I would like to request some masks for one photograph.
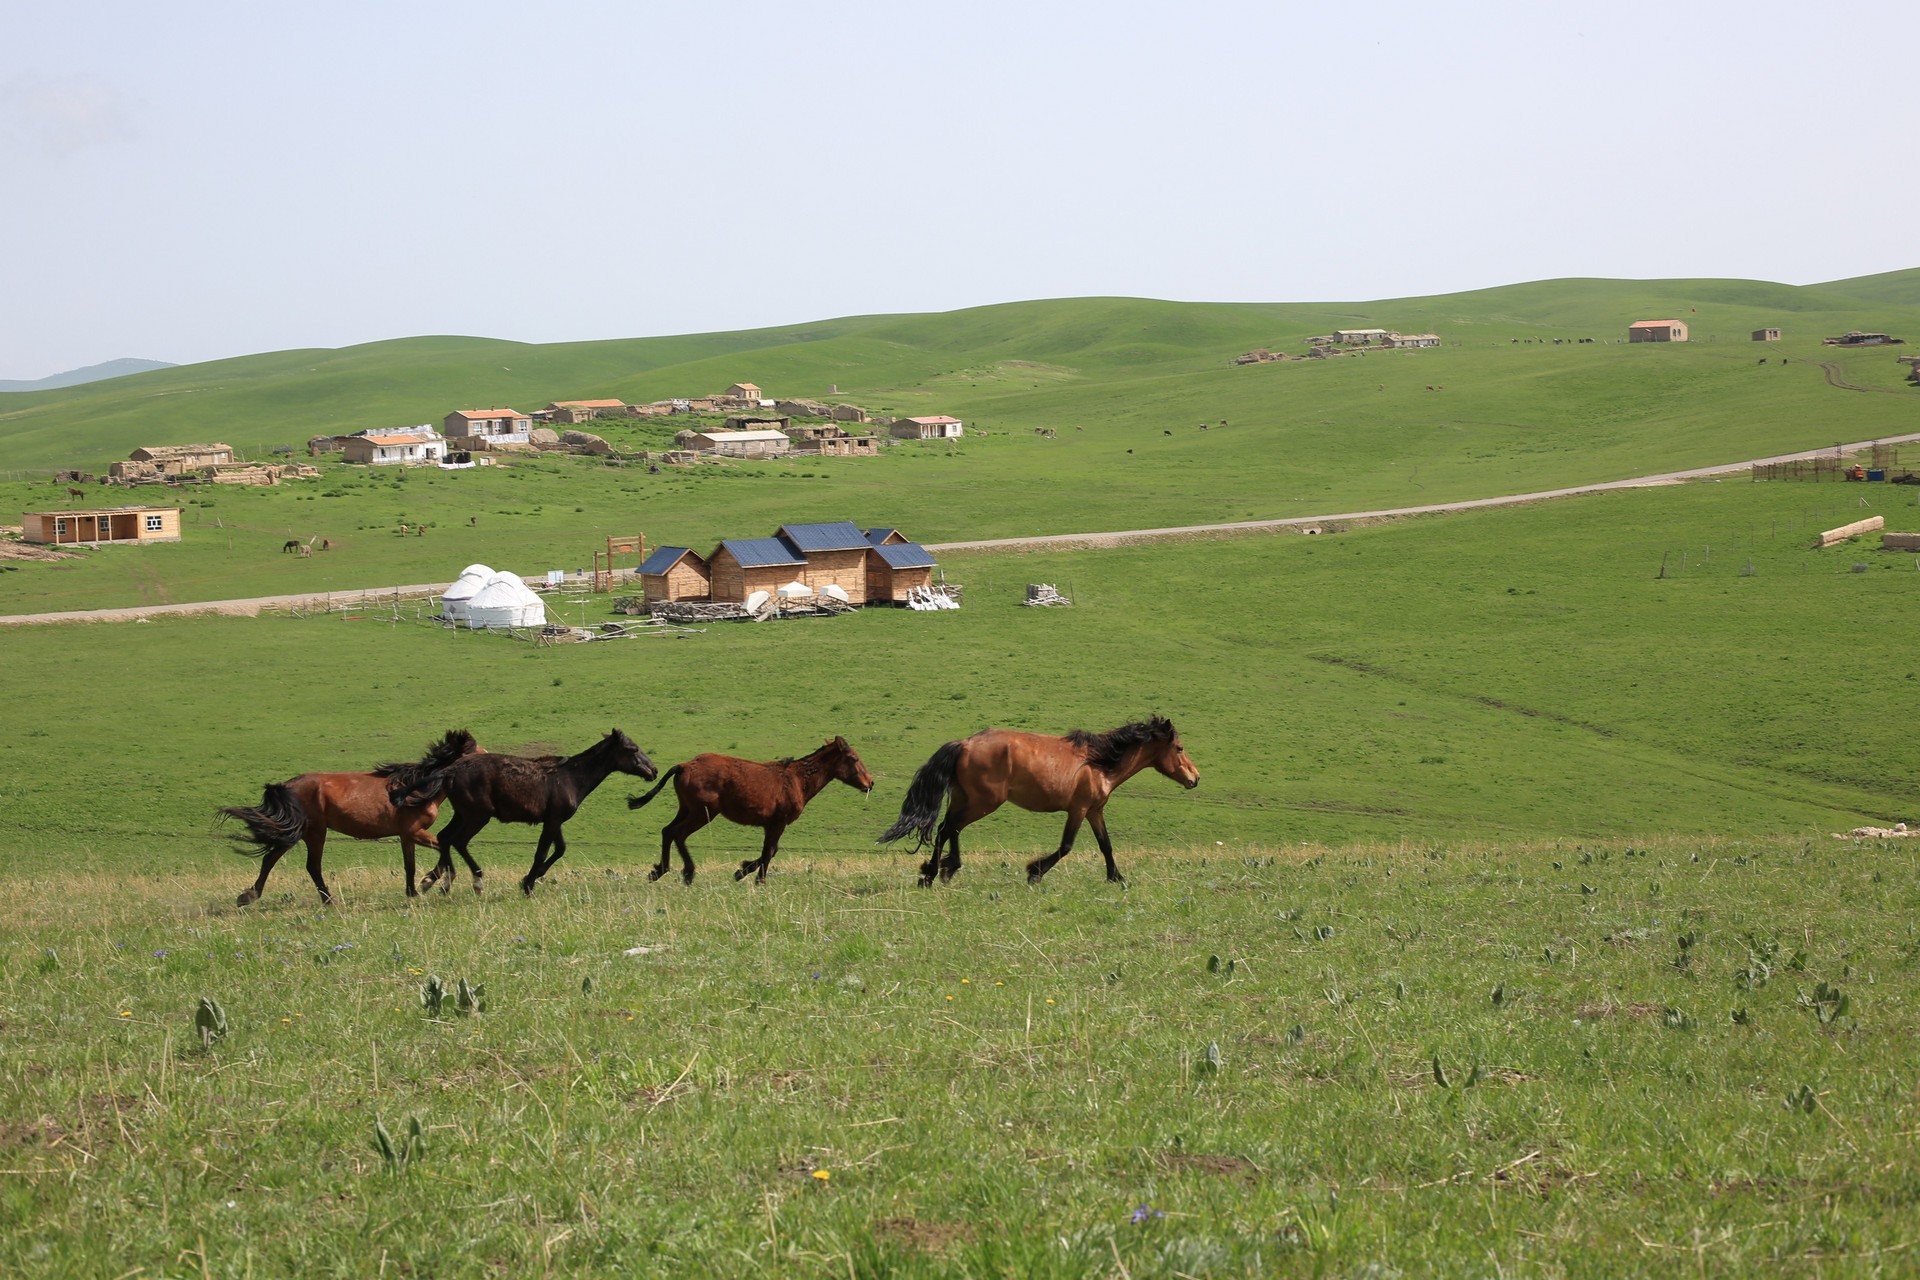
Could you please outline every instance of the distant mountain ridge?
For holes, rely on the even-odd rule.
[[[177,367],[174,363],[134,358],[121,358],[56,374],[37,380],[0,380],[0,392],[29,392],[51,390],[90,383],[132,374]]]

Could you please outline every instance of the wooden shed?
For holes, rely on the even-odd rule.
[[[1777,328],[1763,328],[1752,331],[1751,340],[1758,342],[1766,342],[1779,341],[1781,337],[1781,330]]]
[[[806,560],[782,539],[772,538],[723,540],[708,558],[711,584],[711,598],[717,602],[741,602],[756,591],[774,592],[781,586],[799,577],[806,567]]]
[[[72,544],[179,542],[181,538],[180,509],[139,506],[23,513],[23,540],[44,544]]]
[[[1675,319],[1639,320],[1629,326],[1629,342],[1684,342],[1689,340],[1687,323]]]
[[[805,567],[798,579],[817,592],[827,585],[838,585],[846,594],[852,604],[863,604],[867,598],[867,565],[869,545],[861,531],[850,522],[835,522],[783,525],[776,536],[803,557]]]
[[[870,545],[898,545],[910,542],[900,530],[892,528],[870,528],[862,531],[863,535]]]
[[[210,443],[173,446],[138,447],[129,454],[129,461],[151,463],[162,475],[177,475],[186,471],[231,464],[235,461],[232,448],[224,443]]]
[[[642,582],[644,599],[649,602],[659,601],[706,600],[711,596],[711,568],[706,558],[686,547],[663,546],[656,549],[638,569]]]
[[[938,564],[920,544],[902,541],[870,543],[867,551],[866,584],[869,603],[904,604],[910,589],[929,587],[932,582],[932,571]],[[871,532],[897,533],[888,530]]]

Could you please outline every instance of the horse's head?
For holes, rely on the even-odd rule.
[[[1164,725],[1164,737],[1156,736],[1154,753],[1151,759],[1152,768],[1190,790],[1200,785],[1198,770],[1185,751],[1179,735],[1170,722],[1162,720],[1155,726]]]
[[[616,770],[650,781],[657,777],[658,770],[648,756],[629,737],[614,727],[602,742],[612,752],[612,767]]]
[[[871,792],[875,784],[873,777],[855,751],[842,736],[836,736],[826,744],[827,752],[833,759],[832,772],[836,779],[866,794]]]

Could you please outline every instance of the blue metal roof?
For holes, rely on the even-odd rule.
[[[664,574],[683,556],[691,552],[689,547],[663,546],[656,549],[637,570],[642,574]]]
[[[918,543],[909,542],[901,544],[875,545],[869,549],[878,554],[892,569],[929,568],[936,566],[938,562]]]
[[[794,565],[802,565],[806,562],[781,537],[725,540],[720,545],[730,553],[742,567],[764,567]]]
[[[864,536],[870,544],[879,545],[883,543],[891,536],[900,532],[896,529],[882,528],[863,530]]]
[[[777,533],[802,553],[844,550],[863,550],[869,545],[860,530],[849,521],[783,525]]]

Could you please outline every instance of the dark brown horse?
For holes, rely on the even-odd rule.
[[[707,752],[672,768],[649,793],[627,798],[630,810],[644,806],[672,780],[680,806],[677,816],[662,830],[660,861],[647,878],[656,881],[669,870],[671,851],[678,846],[684,883],[691,884],[696,872],[685,839],[719,816],[741,825],[765,829],[761,856],[744,860],[733,877],[737,881],[755,872],[755,883],[764,883],[783,831],[800,817],[807,804],[834,779],[865,793],[871,792],[875,780],[845,739],[837,736],[807,756],[762,763]]]
[[[1104,808],[1113,791],[1137,772],[1150,767],[1191,790],[1199,784],[1199,776],[1170,721],[1158,716],[1098,734],[1077,730],[1062,737],[989,729],[967,739],[945,743],[914,776],[898,820],[879,838],[885,844],[917,832],[919,849],[931,836],[944,799],[949,802],[930,857],[920,867],[920,885],[931,885],[936,875],[948,883],[961,867],[959,832],[1009,801],[1032,812],[1066,812],[1067,819],[1058,851],[1027,863],[1028,883],[1037,883],[1072,848],[1083,820],[1091,825],[1105,859],[1109,882],[1124,884],[1105,825]]]
[[[453,804],[454,816],[438,835],[442,857],[425,882],[430,887],[446,874],[449,888],[453,873],[451,853],[458,853],[471,869],[474,892],[481,892],[482,871],[469,853],[470,840],[491,820],[541,825],[542,830],[531,868],[519,884],[526,894],[567,849],[561,827],[611,772],[619,771],[651,781],[659,772],[644,752],[617,728],[597,743],[576,756],[527,758],[500,754],[479,755],[456,761],[415,783],[406,795],[398,783],[391,789],[397,803],[418,803],[422,797],[443,795]]]
[[[321,872],[326,835],[330,829],[357,839],[400,838],[409,897],[415,896],[415,845],[440,848],[429,830],[440,808],[436,797],[401,808],[389,800],[389,785],[412,786],[439,769],[470,754],[484,754],[468,731],[452,730],[430,747],[421,761],[385,764],[365,773],[308,773],[266,787],[258,807],[227,807],[221,813],[245,823],[248,838],[258,849],[244,851],[264,859],[255,885],[238,896],[238,906],[257,901],[277,860],[304,838],[308,850],[307,868],[324,904],[334,901]]]

